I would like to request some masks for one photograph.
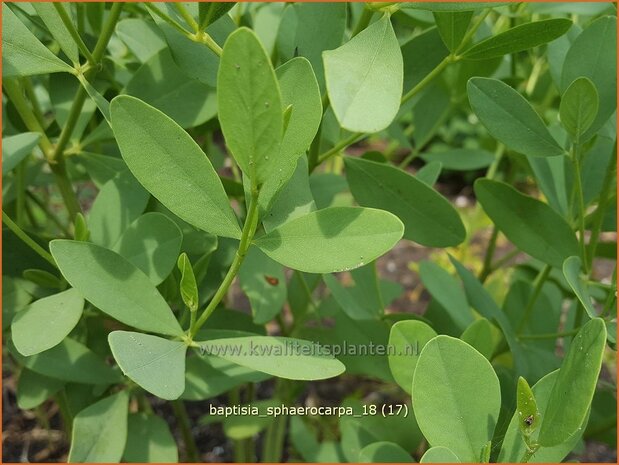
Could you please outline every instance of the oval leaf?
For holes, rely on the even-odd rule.
[[[524,51],[552,41],[566,33],[572,25],[571,20],[560,18],[527,23],[517,26],[497,35],[488,38],[474,45],[462,54],[462,58],[477,60],[481,60],[494,58],[513,53]]]
[[[129,168],[142,185],[165,206],[180,218],[202,230],[225,237],[240,238],[240,227],[218,176],[209,160],[191,137],[171,119],[156,109],[133,97],[120,96],[113,99],[110,106],[113,130],[123,157]]]
[[[38,15],[45,24],[51,34],[58,43],[62,50],[74,64],[79,64],[79,60],[78,47],[76,43],[65,26],[59,13],[56,8],[62,9],[69,18],[70,14],[66,12],[65,6],[59,3],[54,5],[50,2],[36,2],[31,5]]]
[[[336,49],[323,52],[326,84],[331,105],[338,121],[343,128],[351,131],[373,133],[385,129],[393,121],[399,109],[403,83],[403,60],[398,41],[394,32],[389,16],[385,15],[340,47]]]
[[[420,429],[431,446],[446,446],[465,462],[479,462],[483,446],[492,439],[500,409],[501,397],[498,379],[488,360],[467,344],[452,337],[441,335],[428,342],[421,353],[414,376],[412,394],[414,410]]]
[[[129,396],[125,390],[105,398],[79,412],[73,420],[71,447],[68,458],[69,462],[93,463],[91,462],[108,463],[120,462],[127,439],[127,421]]]
[[[414,373],[416,368],[421,351],[427,342],[437,336],[436,332],[424,322],[411,320],[398,322],[392,326],[389,338],[389,347],[393,347],[395,353],[388,356],[388,361],[391,372],[397,384],[409,394],[411,393]]]
[[[409,453],[396,443],[385,441],[381,441],[369,445],[365,447],[360,451],[358,459],[359,463],[414,463],[413,459]]]
[[[50,249],[65,279],[80,292],[83,297],[101,310],[121,322],[141,330],[176,336],[182,335],[183,331],[169,307],[145,274],[131,263],[116,253],[90,243],[65,240],[55,240],[50,243]]]
[[[539,427],[540,419],[540,413],[538,409],[535,397],[529,385],[525,379],[519,376],[517,388],[517,412],[520,430],[524,436],[528,437]]]
[[[154,414],[138,413],[129,414],[126,446],[122,456],[123,462],[132,463],[177,463],[179,459],[178,454],[178,447],[166,421],[162,418]]]
[[[374,260],[392,248],[402,236],[404,227],[400,220],[388,212],[367,208],[345,207],[335,207],[313,212],[290,221],[255,240],[254,244],[275,261],[294,269],[311,273],[325,273],[350,270],[361,266]]]
[[[19,134],[2,138],[2,174],[5,175],[13,169],[25,158],[32,153],[32,150],[36,147],[41,136],[40,134],[32,132],[26,132]]]
[[[238,337],[202,342],[198,342],[201,351],[224,359],[245,367],[285,379],[302,380],[315,380],[331,378],[345,372],[345,366],[332,356],[323,352],[315,343],[294,338],[263,336],[252,336],[250,337]]]
[[[358,158],[346,157],[347,178],[352,193],[359,205],[387,210],[399,217],[405,225],[404,238],[414,241],[426,246],[437,247],[455,246],[464,240],[466,232],[458,213],[447,200],[430,187],[418,179],[391,165]]]
[[[109,334],[108,339],[112,353],[123,373],[147,391],[161,398],[168,400],[177,399],[185,391],[185,358],[187,346],[183,341],[172,341],[155,336],[140,333],[124,331],[115,331]]]
[[[228,147],[241,169],[256,186],[261,186],[279,166],[281,162],[280,146],[283,134],[283,118],[282,103],[277,79],[269,58],[258,38],[250,29],[240,28],[230,35],[225,42],[220,62],[217,80],[217,93],[220,124]]]
[[[568,352],[562,364],[555,384],[550,395],[547,408],[543,418],[539,436],[539,443],[545,447],[558,445],[567,440],[580,429],[590,407],[600,371],[606,342],[606,328],[603,320],[596,318],[585,324],[572,341]]]
[[[565,155],[565,151],[559,146],[546,127],[543,121],[523,96],[508,85],[498,80],[487,78],[472,78],[467,85],[469,99],[472,109],[491,135],[511,149],[527,155],[543,157]]]
[[[561,268],[565,259],[578,253],[578,243],[574,233],[566,221],[548,205],[538,200],[520,193],[512,187],[504,183],[485,179],[481,179],[475,182],[474,188],[476,196],[484,210],[495,224],[507,237],[516,246],[529,255],[555,267]]]
[[[440,446],[432,447],[426,451],[420,460],[420,463],[460,463],[460,461],[456,455],[452,451],[446,447]]]
[[[560,116],[562,124],[576,143],[580,142],[580,139],[592,125],[597,115],[599,106],[599,99],[597,90],[592,81],[585,77],[581,77],[573,81],[562,96],[560,106]]]
[[[22,355],[29,356],[42,352],[59,344],[71,331],[76,325],[81,317],[84,304],[84,300],[74,288],[69,290],[47,297],[38,300],[16,314],[11,325],[12,340],[16,348]]]

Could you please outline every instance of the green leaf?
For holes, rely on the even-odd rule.
[[[413,381],[412,395],[415,415],[422,433],[431,446],[446,446],[465,462],[475,462],[479,461],[482,448],[492,439],[495,425],[498,419],[501,402],[499,382],[493,368],[485,357],[467,344],[457,339],[442,335],[428,342],[420,355]]]
[[[53,378],[71,382],[89,384],[108,384],[117,383],[122,379],[118,371],[114,370],[86,346],[70,338],[65,338],[62,342],[51,349],[29,357],[24,357],[15,350],[11,352],[25,367],[37,373]]]
[[[522,457],[526,450],[526,446],[522,437],[519,426],[519,420],[518,412],[515,412],[507,429],[498,458],[498,462],[505,463],[517,463],[521,461]],[[557,463],[562,462],[567,455],[575,448],[580,441],[586,425],[588,418],[585,419],[582,426],[582,430],[573,435],[566,441],[558,445],[550,447],[546,447],[542,446],[532,457],[528,463]],[[549,398],[554,385],[558,377],[559,369],[542,377],[532,388],[542,420],[545,418]],[[537,441],[539,433],[539,428],[531,434],[531,441]]]
[[[63,275],[71,285],[77,289],[84,298],[104,312],[127,325],[146,331],[175,336],[181,336],[183,332],[169,307],[145,274],[131,263],[113,251],[85,242],[62,240],[55,240],[50,243],[50,249]]]
[[[518,422],[521,433],[528,438],[539,427],[541,416],[537,406],[535,397],[528,383],[523,377],[519,377],[517,388],[517,408]]]
[[[84,304],[84,300],[74,288],[69,290],[37,300],[26,308],[16,314],[11,326],[12,338],[16,348],[22,355],[29,356],[42,352],[59,344],[71,331],[76,325],[81,317]]]
[[[384,312],[384,308],[380,296],[380,291],[378,287],[378,278],[376,274],[374,264],[372,263],[353,270],[353,274],[363,273],[363,276],[355,276],[355,286],[351,287],[344,287],[334,275],[324,275],[323,279],[335,301],[348,316],[354,320],[370,320],[380,318]],[[361,278],[357,283],[357,277]],[[367,278],[363,283],[363,277]]]
[[[444,43],[451,52],[455,52],[460,45],[467,31],[471,19],[473,15],[473,11],[465,11],[461,12],[434,12],[433,15],[439,32]]]
[[[546,447],[560,444],[567,440],[580,429],[590,407],[600,371],[606,343],[606,328],[603,320],[596,318],[586,323],[571,342],[569,350],[563,361],[556,381],[549,398],[547,408],[543,418],[539,436],[539,443]]]
[[[120,392],[105,398],[79,412],[73,422],[71,445],[68,458],[68,462],[97,462],[108,463],[119,462],[124,451],[127,438],[127,421],[129,394],[125,391]]]
[[[565,151],[558,144],[549,132],[541,118],[523,96],[508,85],[498,80],[487,78],[471,78],[467,86],[469,99],[472,109],[491,135],[511,149],[527,155],[545,157],[564,155]]]
[[[4,137],[2,139],[2,175],[4,176],[12,170],[23,160],[34,151],[33,150],[37,145],[40,138],[40,134],[32,132],[25,132],[17,135]]]
[[[563,264],[563,274],[568,284],[583,306],[590,318],[596,318],[598,313],[593,305],[593,304],[586,281],[582,274],[582,264],[581,259],[577,256],[573,256],[566,259]]]
[[[124,89],[125,93],[141,100],[159,110],[168,116],[180,126],[186,128],[198,126],[216,116],[217,112],[217,105],[215,92],[213,88],[185,74],[176,64],[169,50],[165,48],[154,55],[134,73]],[[200,94],[200,98],[195,97]]]
[[[198,2],[199,21],[200,29],[204,29],[226,14],[236,5],[236,2]]]
[[[457,280],[452,276],[443,268],[434,262],[428,261],[424,261],[419,264],[419,272],[421,280],[424,285],[433,298],[439,302],[441,306],[445,309],[460,330],[464,330],[468,326],[474,322],[474,318],[467,301],[466,296]]]
[[[217,235],[240,239],[240,230],[237,219],[230,205],[220,180],[211,163],[199,147],[187,133],[171,119],[158,110],[135,98],[127,96],[118,96],[111,103],[112,126],[123,157],[128,166],[139,182],[165,206],[180,218],[198,228]]]
[[[177,399],[185,390],[185,358],[187,346],[183,341],[172,341],[155,336],[140,333],[124,331],[114,331],[109,334],[108,339],[113,356],[122,370],[124,374],[147,391],[161,398],[168,400]]]
[[[409,320],[411,321],[401,321],[394,324],[391,329],[389,339],[389,347],[393,347],[395,354],[388,354],[388,361],[391,372],[397,384],[405,391],[409,394],[411,394],[413,378],[420,354],[424,346],[438,334],[428,325],[420,321]]]
[[[345,207],[334,207],[314,212],[295,219],[254,240],[254,244],[275,261],[291,268],[312,273],[325,273],[350,270],[361,266],[374,260],[392,248],[402,236],[404,228],[400,220],[389,212],[367,208]]]
[[[560,116],[562,124],[576,143],[579,143],[580,139],[592,125],[597,115],[599,106],[599,99],[597,89],[591,80],[585,77],[576,79],[572,82],[562,96],[560,106]]]
[[[230,35],[224,45],[219,68],[217,91],[220,124],[228,147],[242,171],[246,174],[256,187],[261,186],[270,176],[272,172],[277,172],[282,162],[281,157],[292,157],[292,154],[281,154],[280,150],[283,134],[283,116],[282,101],[276,76],[268,56],[256,35],[248,28],[240,28]]]
[[[405,172],[388,164],[375,162],[358,158],[346,157],[347,178],[352,193],[359,205],[383,209],[395,214],[401,219],[405,226],[404,238],[414,241],[426,246],[439,247],[453,246],[463,242],[466,233],[458,213],[447,200],[426,184]]]
[[[410,454],[400,446],[392,442],[384,441],[380,441],[366,446],[360,451],[358,459],[359,463],[414,463],[414,461]]]
[[[125,44],[133,54],[141,63],[145,63],[154,55],[167,45],[163,34],[158,27],[151,22],[144,19],[132,18],[128,18],[120,20],[116,27],[116,34]]]
[[[492,360],[492,356],[494,352],[495,346],[492,331],[492,325],[487,319],[483,318],[475,321],[467,327],[460,337],[460,339],[474,348],[489,360]]]
[[[180,290],[181,297],[188,309],[192,312],[196,312],[199,304],[198,291],[193,269],[187,254],[183,252],[179,257],[177,264],[178,268],[181,273]]]
[[[255,436],[270,425],[274,421],[275,417],[268,414],[268,409],[282,405],[281,401],[275,398],[271,399],[253,401],[250,406],[258,408],[258,415],[235,415],[225,418],[223,422],[223,427],[226,437],[235,440],[239,440],[251,438]]]
[[[23,410],[27,410],[32,409],[40,405],[60,390],[65,385],[64,381],[42,375],[28,369],[24,368],[20,371],[17,386],[17,390],[16,394],[18,407]]]
[[[2,23],[3,39],[2,74],[3,78],[18,77],[50,73],[65,72],[74,73],[73,68],[56,56],[34,36],[27,26],[23,24],[5,2],[2,6]]]
[[[490,37],[474,45],[461,54],[464,59],[480,60],[490,59],[530,49],[544,44],[554,40],[563,35],[569,30],[572,24],[571,20],[560,18],[551,19],[527,23],[519,25],[499,34]]]
[[[575,80],[582,77],[590,78],[599,93],[599,110],[594,122],[581,139],[585,141],[595,134],[607,121],[616,110],[617,95],[616,84],[616,71],[617,67],[616,40],[617,33],[616,24],[616,16],[604,16],[592,22],[574,41],[568,51],[563,65],[561,77],[561,86],[564,91]]]
[[[512,2],[470,2],[403,2],[400,8],[426,10],[436,12],[451,12],[474,11],[489,8],[494,8],[510,4]]]
[[[37,14],[45,24],[51,34],[58,43],[63,51],[73,64],[79,64],[79,60],[78,47],[75,41],[65,26],[60,15],[52,3],[41,2],[31,4]],[[58,3],[58,6],[66,11],[64,5]],[[66,16],[70,17],[69,12]]]
[[[126,445],[122,457],[122,462],[135,463],[177,463],[179,458],[177,445],[166,421],[157,415],[144,413],[132,413],[128,415],[127,438]]]
[[[536,199],[522,194],[507,184],[487,179],[479,179],[474,186],[475,193],[484,210],[495,224],[507,237],[516,246],[529,255],[555,267],[561,268],[565,259],[573,255],[578,255],[578,243],[575,235],[568,223],[548,205]]]
[[[428,449],[420,459],[420,463],[460,463],[460,461],[456,455],[448,448],[443,446],[436,446]]]
[[[259,205],[264,212],[272,210],[268,207],[274,199],[281,200],[283,189],[295,189],[294,182],[291,178],[303,163],[301,160],[316,134],[322,118],[322,107],[321,96],[316,77],[310,64],[305,58],[296,57],[276,69],[282,100],[282,107],[290,109],[288,121],[285,127],[278,157],[278,169],[273,171],[260,191]],[[307,175],[308,170],[306,165],[305,170]]]
[[[239,277],[241,288],[249,299],[255,324],[265,324],[271,320],[280,313],[287,297],[286,284],[286,278],[283,267],[278,263],[272,260],[259,249],[251,246],[239,271]]]
[[[343,364],[313,342],[292,338],[264,336],[252,336],[205,341],[198,343],[202,352],[214,355],[248,368],[282,378],[297,380],[315,380],[331,378],[343,373],[345,369]]]
[[[415,177],[419,180],[423,182],[427,185],[431,187],[435,184],[439,177],[441,173],[442,167],[442,163],[437,161],[433,161],[426,164],[415,173]]]
[[[155,212],[148,212],[137,219],[126,229],[111,249],[122,256],[146,274],[154,285],[158,285],[167,277],[172,270],[179,254],[183,237],[180,228],[170,219],[166,215]]]
[[[90,234],[90,240],[95,244],[111,248],[119,239],[132,222],[138,219],[146,207],[150,196],[131,174],[126,169],[103,185],[91,207],[87,217]]]
[[[339,123],[345,129],[358,132],[373,133],[384,129],[393,121],[399,110],[403,83],[403,58],[389,16],[385,16],[372,24],[339,48],[323,52],[326,84],[331,105]]]

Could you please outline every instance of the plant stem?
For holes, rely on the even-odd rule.
[[[520,461],[520,463],[527,463],[537,451],[540,447],[540,445],[538,444],[534,444],[531,448],[527,445],[526,450],[522,457]]]
[[[191,33],[184,28],[177,22],[168,15],[163,12],[157,7],[149,3],[144,3],[145,7],[170,25],[185,36],[191,35]]]
[[[285,414],[274,419],[268,428],[265,437],[265,442],[262,460],[263,463],[277,463],[281,462],[287,422],[288,418]]]
[[[21,79],[21,80],[26,96],[30,102],[32,107],[32,110],[40,125],[43,129],[45,126],[45,119],[41,110],[40,104],[33,87],[31,79],[29,77],[25,77]]]
[[[481,26],[491,11],[493,7],[490,7],[483,10],[471,27],[464,36],[461,41],[460,44],[454,53],[455,56],[459,55],[468,44],[468,42],[472,39],[474,35]]]
[[[492,271],[496,270],[501,267],[520,253],[520,249],[514,249],[506,254],[502,257],[498,259],[494,264],[493,262],[492,267],[491,266]]]
[[[534,287],[533,291],[518,327],[517,333],[521,333],[526,325],[535,304],[542,290],[543,286],[549,275],[552,268],[550,265],[545,265],[543,269],[539,273],[536,278],[534,282]]]
[[[72,433],[72,426],[73,418],[69,408],[67,398],[66,391],[63,387],[63,389],[55,395],[55,399],[58,406],[61,417],[64,425],[67,438],[71,439]]]
[[[2,213],[2,222],[19,238],[35,252],[44,259],[48,262],[55,268],[57,268],[57,265],[51,254],[45,250],[37,243],[24,232],[3,210]]]
[[[175,6],[178,11],[185,21],[190,27],[194,29],[194,32],[198,32],[200,28],[198,24],[185,7],[182,3],[174,3]]]
[[[492,262],[495,250],[499,231],[497,227],[493,226],[492,232],[489,241],[484,258],[483,266],[478,278],[481,283],[483,284],[492,271]]]
[[[237,274],[249,248],[257,227],[258,219],[258,191],[253,189],[248,212],[244,225],[239,246],[237,250],[233,261],[223,281],[215,293],[212,299],[198,319],[190,330],[189,335],[192,340],[197,332],[210,316],[227,293],[229,288]]]
[[[521,340],[536,340],[555,339],[572,336],[578,333],[581,327],[578,327],[571,330],[562,332],[553,333],[531,334],[524,334],[517,337]]]
[[[67,12],[63,6],[57,2],[52,3],[66,28],[81,52],[91,66],[96,66],[96,61],[87,47],[83,41],[77,30],[73,24]]]
[[[574,145],[572,152],[572,158],[574,173],[574,186],[576,199],[578,208],[577,217],[580,240],[579,240],[581,251],[581,256],[583,267],[585,274],[588,274],[589,266],[588,267],[587,252],[585,238],[585,209],[582,185],[579,154],[578,146]]]
[[[185,446],[186,458],[189,463],[194,463],[199,461],[198,451],[191,431],[190,421],[183,401],[178,399],[171,402],[173,409],[179,425]]]
[[[604,178],[599,201],[593,217],[591,228],[591,234],[589,242],[588,260],[588,268],[591,269],[601,231],[602,226],[609,201],[610,193],[612,182],[615,178],[616,171],[617,151],[617,143],[615,139],[613,153]]]
[[[59,228],[65,236],[69,237],[70,233],[68,229],[60,220],[47,206],[44,202],[31,192],[29,190],[27,193],[28,198]]]

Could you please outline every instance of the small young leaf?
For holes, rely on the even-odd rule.
[[[79,241],[85,242],[89,240],[90,236],[90,232],[85,218],[81,212],[78,212],[75,218],[74,225],[74,240]]]
[[[568,223],[548,205],[536,199],[522,194],[510,186],[504,183],[487,179],[479,179],[474,186],[475,193],[484,210],[496,225],[507,237],[516,246],[531,256],[560,269],[566,258],[578,254],[578,243],[575,235]]]
[[[469,99],[472,109],[491,135],[511,149],[527,155],[545,157],[564,155],[565,151],[558,144],[549,132],[541,118],[526,100],[516,91],[508,85],[498,80],[486,78],[472,78],[467,85]]]
[[[404,227],[400,220],[389,212],[367,208],[345,207],[333,207],[307,214],[291,221],[254,240],[254,244],[275,261],[291,268],[312,273],[326,273],[350,270],[364,265],[374,260],[392,248],[402,236]]]
[[[128,417],[128,425],[126,446],[122,456],[122,461],[130,463],[177,463],[179,458],[178,455],[178,447],[166,421],[162,418],[154,414],[138,413],[131,413]]]
[[[531,435],[539,426],[541,417],[537,405],[535,397],[528,383],[523,377],[519,377],[517,388],[517,413],[519,421],[519,427],[522,434],[528,439]]]
[[[262,185],[280,167],[282,155],[287,157],[293,154],[279,154],[283,135],[283,113],[281,96],[276,76],[268,56],[254,32],[246,28],[240,28],[230,35],[224,45],[219,68],[217,89],[219,120],[227,145],[239,166],[257,188]]]
[[[471,19],[473,15],[473,11],[464,11],[462,12],[434,12],[434,18],[439,32],[444,43],[451,52],[455,52],[465,35]]]
[[[431,187],[435,184],[439,177],[442,169],[442,163],[438,161],[431,161],[425,165],[415,173],[415,177],[430,187]]]
[[[91,462],[108,463],[119,462],[126,444],[127,436],[127,421],[129,396],[125,390],[105,398],[79,412],[73,422],[73,430],[68,460],[70,462],[82,462],[87,463]]]
[[[181,273],[180,290],[181,297],[188,309],[192,312],[196,312],[198,308],[199,303],[198,290],[193,269],[187,254],[183,252],[179,257],[177,264],[178,268]]]
[[[187,346],[183,341],[172,341],[155,336],[139,333],[124,331],[114,331],[109,334],[108,339],[113,356],[125,375],[147,391],[161,398],[168,400],[177,399],[185,391],[185,358]]]
[[[129,168],[141,184],[166,207],[179,217],[195,227],[217,235],[235,238],[240,238],[241,231],[220,180],[211,163],[193,139],[176,123],[158,110],[135,98],[127,96],[120,96],[113,99],[110,106],[112,118],[112,126],[123,157]]]
[[[581,259],[577,256],[573,256],[566,259],[563,264],[563,274],[567,282],[583,306],[590,318],[596,318],[598,313],[594,307],[592,301],[587,284],[586,283],[581,274]]]
[[[474,45],[465,51],[462,55],[463,58],[475,60],[483,60],[497,57],[530,49],[554,40],[567,32],[572,25],[572,21],[561,18],[557,18],[521,24],[504,32],[486,39]]]
[[[358,158],[346,157],[347,178],[352,193],[359,205],[387,210],[399,217],[405,225],[404,237],[426,246],[439,247],[455,246],[465,239],[465,229],[457,212],[447,200],[430,187],[407,173],[388,164],[375,162]]]
[[[287,379],[300,380],[315,380],[331,378],[337,376],[345,371],[345,366],[322,348],[311,342],[292,338],[264,336],[251,336],[249,337],[231,338],[198,342],[201,347],[201,351],[211,354],[245,367],[279,377]]]
[[[337,49],[323,52],[323,57],[327,89],[332,108],[341,126],[345,129],[358,132],[373,133],[384,129],[393,121],[399,109],[403,83],[403,58],[389,16],[384,16]]]
[[[437,336],[437,333],[429,326],[425,323],[418,321],[410,320],[412,321],[401,321],[394,324],[391,329],[389,339],[389,347],[393,347],[395,354],[389,354],[388,359],[390,370],[396,382],[403,390],[409,394],[411,393],[414,373],[418,362],[420,353],[427,342]]]
[[[358,463],[414,463],[414,461],[410,454],[399,445],[395,443],[386,441],[380,441],[366,446],[359,452]]]
[[[278,263],[272,260],[256,247],[251,246],[239,271],[239,279],[241,287],[249,299],[253,315],[254,323],[259,324],[265,324],[279,314],[286,300],[286,279],[283,267]]]
[[[427,343],[419,358],[413,381],[412,395],[415,415],[421,431],[432,446],[446,446],[465,462],[475,462],[479,461],[482,448],[492,439],[494,429],[499,414],[501,399],[499,383],[496,375],[488,360],[467,344],[459,340],[448,336],[440,335]]]
[[[146,274],[154,285],[158,285],[167,277],[173,268],[180,251],[183,238],[180,228],[164,214],[155,212],[148,212],[137,219],[126,229],[111,249],[116,252],[132,263]]]
[[[580,139],[592,125],[597,115],[599,106],[599,99],[597,89],[591,80],[585,77],[581,77],[573,81],[562,96],[560,106],[560,116],[562,124],[576,143],[580,142]]]
[[[2,174],[5,175],[15,168],[22,160],[32,153],[32,150],[36,147],[41,136],[40,134],[32,132],[24,132],[17,135],[2,137]]]
[[[60,46],[62,50],[74,64],[79,64],[79,60],[78,47],[75,41],[68,31],[64,24],[60,15],[56,10],[56,6],[50,2],[38,2],[31,4],[37,14],[45,24],[49,31]],[[59,3],[56,5],[66,11],[65,6]],[[70,17],[69,12],[66,16]]]
[[[145,274],[131,263],[116,253],[90,243],[65,240],[55,240],[50,243],[50,249],[65,279],[80,292],[83,297],[104,312],[123,323],[142,330],[174,336],[183,335],[182,330],[169,307]]]
[[[539,436],[539,443],[545,447],[558,445],[567,440],[580,429],[590,407],[600,371],[606,343],[606,328],[603,320],[595,318],[584,325],[572,341],[568,352],[562,364],[555,384],[550,395],[547,408],[544,415]]]
[[[68,335],[78,322],[82,314],[84,300],[74,288],[69,290],[37,300],[26,308],[15,315],[11,327],[13,344],[22,355],[29,356],[42,352],[57,345]]]
[[[460,461],[456,455],[448,448],[443,446],[436,446],[428,449],[420,459],[420,463],[460,463]]]
[[[236,2],[198,2],[199,21],[200,29],[204,29],[226,14],[229,10],[235,6]]]
[[[56,56],[32,34],[26,25],[25,26],[4,2],[2,8],[2,23],[3,39],[2,74],[3,78],[17,77],[60,72],[73,72],[73,68]]]

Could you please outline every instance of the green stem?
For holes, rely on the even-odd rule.
[[[616,174],[617,146],[617,143],[615,140],[612,156],[603,181],[599,202],[594,214],[591,227],[591,234],[589,242],[588,260],[588,266],[590,270],[596,253],[596,249],[598,244],[605,215],[610,199],[610,190]]]
[[[239,246],[232,263],[223,281],[215,293],[212,299],[189,332],[189,335],[192,339],[216,308],[221,301],[226,295],[230,286],[237,274],[249,248],[257,227],[258,219],[258,190],[253,190],[248,213],[244,225]]]
[[[530,334],[524,334],[517,337],[521,340],[538,340],[555,339],[572,336],[578,333],[580,329],[580,327],[567,331],[554,333]]]
[[[222,54],[222,49],[208,33],[204,31],[200,31],[193,34],[191,34],[188,36],[192,41],[204,44],[220,58]]]
[[[90,51],[83,41],[64,7],[58,2],[51,3],[56,10],[60,17],[67,30],[71,36],[78,47],[83,56],[87,59],[88,63],[92,66],[96,66],[96,60],[92,55]]]
[[[493,226],[492,232],[489,241],[484,258],[483,266],[478,278],[483,284],[492,271],[492,262],[494,254],[495,253],[499,230],[496,226]]]
[[[468,42],[472,39],[474,35],[481,26],[491,11],[493,7],[490,7],[483,10],[471,27],[464,36],[454,54],[455,56],[459,55],[468,44]]]
[[[580,239],[579,240],[581,251],[581,257],[585,274],[588,274],[589,267],[588,265],[586,244],[585,237],[585,215],[586,215],[582,185],[579,154],[578,147],[574,146],[572,153],[572,158],[574,173],[574,187],[578,210],[577,213],[577,219]]]
[[[525,452],[522,457],[520,461],[520,463],[528,463],[528,462],[538,450],[539,450],[540,446],[539,444],[533,444],[531,447],[527,446]]]
[[[178,11],[185,21],[190,27],[194,29],[194,32],[198,32],[200,30],[200,26],[199,25],[191,15],[182,3],[174,3],[175,6]]]
[[[491,268],[493,271],[496,270],[504,265],[520,253],[520,249],[514,249],[506,254],[495,262],[496,263],[493,263]]]
[[[192,34],[184,28],[177,22],[158,8],[151,3],[144,3],[145,7],[170,25],[185,36],[189,37]]]
[[[274,419],[268,428],[265,437],[265,442],[262,460],[263,463],[277,463],[281,462],[287,422],[289,417],[283,415]]]
[[[54,223],[62,232],[65,236],[69,237],[71,235],[68,229],[60,220],[48,207],[44,202],[31,192],[29,190],[27,193],[28,198]]]
[[[541,293],[543,286],[549,275],[552,268],[550,265],[545,265],[543,269],[539,273],[536,278],[534,282],[534,287],[533,291],[518,327],[517,333],[521,333],[526,325],[527,322],[532,312],[534,306],[538,298]]]
[[[31,81],[30,77],[25,77],[21,80],[26,96],[31,104],[32,110],[40,125],[43,129],[45,126],[45,119],[43,115],[39,101]]]
[[[2,213],[2,220],[5,225],[19,238],[35,252],[48,262],[55,268],[57,268],[57,265],[51,254],[45,250],[22,230],[3,210]]]
[[[181,432],[185,446],[186,458],[188,462],[195,463],[199,461],[199,456],[196,444],[191,431],[190,421],[183,401],[181,400],[175,400],[171,402],[176,417],[178,421],[178,425],[181,431]]]
[[[25,180],[25,171],[27,160],[26,158],[20,162],[16,168],[15,175],[16,199],[16,223],[19,227],[23,227],[25,223],[26,206],[25,202],[27,190]]]
[[[68,401],[65,388],[55,395],[55,399],[58,406],[61,417],[64,425],[67,438],[71,438],[72,434],[72,427],[73,417],[70,410],[68,405]]]

